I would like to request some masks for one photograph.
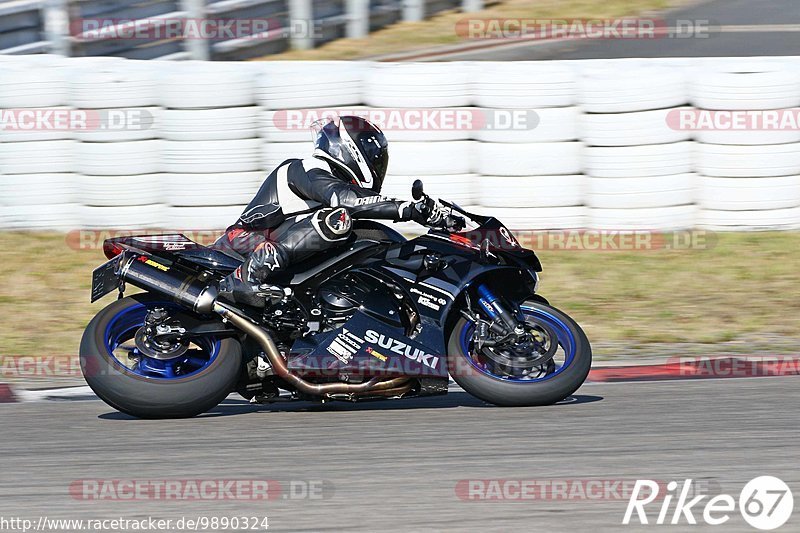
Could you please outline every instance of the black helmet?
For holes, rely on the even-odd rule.
[[[386,137],[379,128],[363,118],[354,116],[342,116],[336,121],[332,119],[323,119],[311,125],[315,136],[314,142],[315,146],[314,155],[330,162],[358,186],[371,189],[376,193],[380,192],[388,166],[388,143]]]

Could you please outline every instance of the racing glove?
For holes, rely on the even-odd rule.
[[[438,202],[431,198],[426,198],[412,204],[411,209],[411,219],[416,222],[422,225],[435,228],[444,228],[443,224],[447,215],[444,209]]]
[[[464,226],[464,221],[462,217],[454,216],[451,209],[443,206],[438,202],[430,198],[427,198],[414,203],[411,207],[412,211],[411,216],[412,220],[426,226],[437,229],[443,229],[452,232],[460,231]]]

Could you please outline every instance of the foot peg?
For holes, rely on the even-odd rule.
[[[272,305],[279,303],[285,299],[291,297],[293,293],[292,289],[273,285],[262,284],[257,287],[256,297],[264,298],[266,302]]]

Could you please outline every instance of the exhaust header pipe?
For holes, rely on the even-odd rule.
[[[325,396],[335,394],[348,394],[391,390],[403,386],[408,382],[409,378],[404,377],[382,380],[378,377],[373,378],[366,382],[358,384],[332,383],[318,384],[311,383],[300,377],[290,373],[283,357],[269,334],[264,330],[226,306],[217,302],[213,306],[213,311],[217,313],[232,324],[255,339],[264,352],[277,375],[303,393],[316,396]]]

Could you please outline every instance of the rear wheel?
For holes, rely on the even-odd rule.
[[[548,405],[562,400],[572,394],[584,383],[591,367],[591,349],[588,339],[578,324],[567,315],[552,307],[539,302],[527,301],[520,307],[525,319],[525,328],[538,340],[528,354],[513,350],[494,349],[491,353],[477,347],[474,336],[475,324],[465,318],[458,320],[451,334],[448,345],[448,363],[451,376],[467,392],[485,401],[501,406],[525,406]]]
[[[110,406],[124,413],[141,418],[174,418],[191,417],[209,410],[218,404],[232,391],[239,376],[241,361],[241,347],[237,339],[206,337],[184,342],[163,340],[154,344],[152,338],[144,338],[141,327],[152,313],[167,313],[170,326],[179,327],[181,322],[196,321],[199,317],[159,296],[148,294],[140,294],[118,300],[101,311],[88,325],[83,336],[80,349],[81,365],[86,381],[95,393]]]

